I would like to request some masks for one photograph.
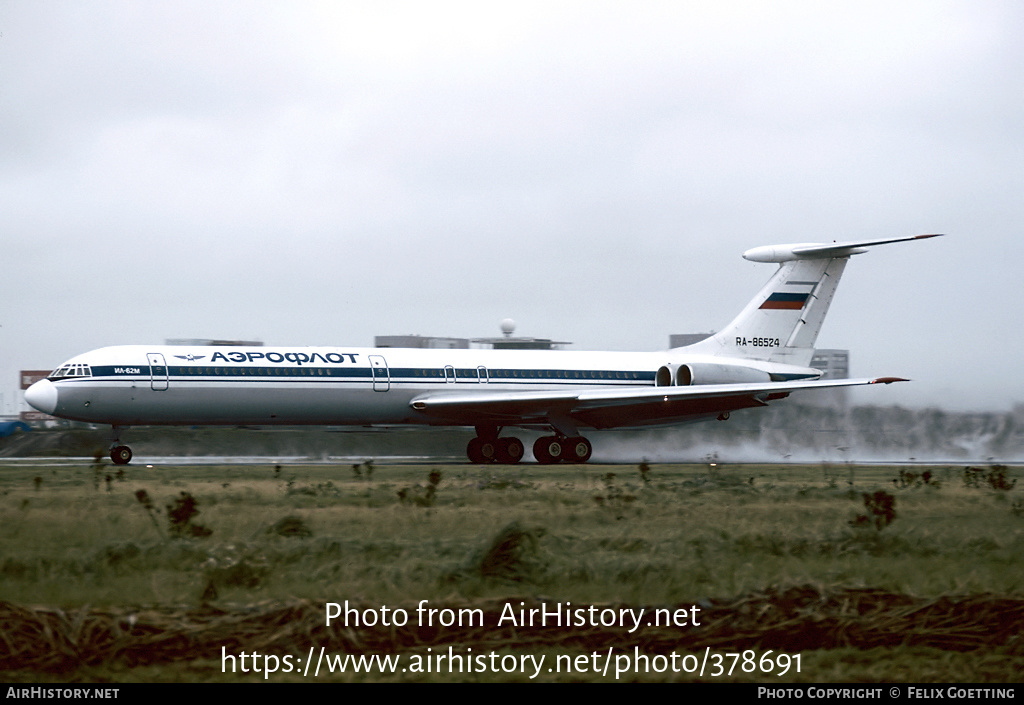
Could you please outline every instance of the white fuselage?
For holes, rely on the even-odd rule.
[[[412,407],[418,397],[446,393],[463,395],[477,393],[650,387],[674,382],[659,378],[658,371],[677,370],[682,362],[713,365],[723,362],[715,357],[688,355],[682,358],[679,351],[641,353],[468,349],[212,347],[194,346],[117,346],[95,350],[69,360],[25,396],[33,406],[63,418],[122,426],[149,424],[187,425],[200,424],[312,424],[327,425],[464,424],[469,422],[422,413]],[[745,360],[744,374],[792,378],[816,376],[815,370]]]

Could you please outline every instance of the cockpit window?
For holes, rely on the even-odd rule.
[[[83,364],[65,364],[53,371],[47,378],[53,380],[78,377],[92,377],[91,366]]]

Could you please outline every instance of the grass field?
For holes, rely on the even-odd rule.
[[[324,626],[324,602],[413,611],[421,600],[454,608],[542,600],[583,605],[702,607],[709,622],[674,630],[612,628],[578,634],[541,627],[477,631],[446,642],[416,630],[394,630],[378,651],[422,655],[426,644],[485,645],[502,653],[590,654],[599,647],[621,655],[640,642],[655,653],[710,647],[723,651],[799,648],[803,663],[783,676],[733,673],[740,680],[1010,681],[1024,673],[1024,643],[1011,636],[979,640],[986,619],[1020,632],[1024,624],[1024,488],[1012,485],[1018,471],[965,473],[964,467],[689,465],[620,466],[312,465],[175,465],[114,467],[49,461],[0,464],[0,597],[8,603],[8,659],[0,663],[8,679],[239,680],[242,674],[222,674],[219,642],[240,649],[257,642],[282,652],[318,641],[338,650],[360,651]],[[80,633],[86,615],[109,620],[152,618],[155,632],[213,624],[220,615],[215,637],[173,657],[156,645],[89,652]],[[530,680],[520,673],[336,674],[319,680]],[[15,634],[36,639],[32,618],[78,628],[71,646],[42,642],[34,662]],[[245,640],[231,634],[223,615],[279,614],[263,628],[246,622]],[[853,617],[884,617],[864,639],[849,637]],[[625,672],[638,680],[693,680],[692,672]],[[298,640],[275,646],[272,637],[290,622]],[[602,680],[612,676],[543,673],[543,679]],[[932,612],[952,600],[961,606],[942,618]],[[944,619],[941,638],[921,635]],[[892,621],[928,612],[922,623]],[[371,628],[354,631],[370,644]],[[292,618],[273,612],[290,604]],[[281,672],[273,680],[304,680]]]

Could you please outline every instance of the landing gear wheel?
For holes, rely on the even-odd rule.
[[[495,461],[498,455],[498,444],[496,440],[486,440],[479,437],[475,437],[469,443],[467,447],[467,456],[472,463],[479,464],[491,463]]]
[[[575,463],[586,463],[590,458],[592,454],[592,446],[588,439],[580,436],[568,439],[563,451],[563,459],[568,462]]]
[[[536,461],[540,464],[551,464],[559,462],[563,451],[563,443],[557,436],[545,436],[537,439],[534,444],[533,451]]]
[[[111,460],[117,465],[128,465],[133,456],[131,449],[128,446],[120,445],[111,449],[110,454]]]
[[[525,453],[525,449],[522,443],[518,438],[513,437],[497,438],[497,456],[496,461],[503,464],[514,464],[519,463]]]
[[[469,441],[466,452],[469,461],[474,464],[479,464],[484,462],[482,454],[480,453],[479,446],[481,439],[475,437]]]

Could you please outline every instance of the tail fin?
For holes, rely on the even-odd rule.
[[[908,237],[843,243],[778,245],[755,248],[744,253],[744,258],[754,261],[779,263],[780,267],[759,292],[733,321],[713,337],[687,347],[687,351],[807,366],[811,361],[815,342],[849,257],[866,251],[867,247],[895,242],[930,238],[938,235],[918,235]]]

